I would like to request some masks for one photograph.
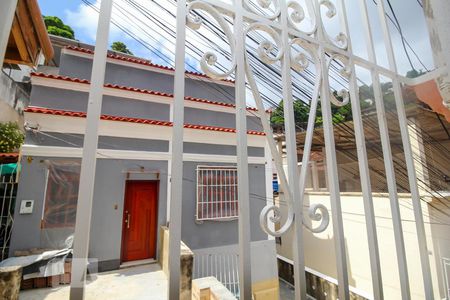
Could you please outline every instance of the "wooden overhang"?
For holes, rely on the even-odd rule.
[[[14,17],[6,51],[4,63],[8,64],[36,66],[38,64],[39,54],[42,52],[47,62],[53,58],[54,52],[38,5],[37,0],[18,0],[18,2]]]

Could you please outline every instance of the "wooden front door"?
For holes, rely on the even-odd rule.
[[[158,185],[156,181],[127,181],[126,184],[123,223],[122,248],[122,262],[152,258],[156,258],[157,219],[157,205]]]

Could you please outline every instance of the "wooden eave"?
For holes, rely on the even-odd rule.
[[[38,5],[37,0],[19,0],[16,9],[8,42],[4,63],[34,66],[38,64],[39,54],[42,52],[46,60],[49,61],[53,58],[54,52]]]

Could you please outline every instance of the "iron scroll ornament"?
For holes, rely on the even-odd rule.
[[[286,175],[282,166],[281,156],[277,150],[270,125],[270,121],[265,111],[261,96],[250,66],[246,50],[245,55],[245,63],[246,75],[257,106],[259,115],[277,171],[280,177],[280,186],[285,192],[288,211],[287,210],[286,220],[279,230],[274,230],[269,225],[269,221],[274,224],[280,222],[282,214],[280,208],[274,205],[269,205],[263,208],[260,214],[260,224],[262,228],[267,234],[277,237],[285,233],[292,225],[294,220],[293,201]],[[229,42],[230,46],[232,61],[232,67],[225,72],[219,73],[212,68],[217,61],[217,56],[213,53],[209,51],[205,52],[200,61],[200,65],[203,72],[207,75],[215,79],[225,79],[236,69],[236,62],[234,52],[236,41],[233,36],[230,27],[225,19],[218,10],[211,5],[198,0],[191,2],[188,6],[186,22],[190,28],[197,30],[201,27],[202,21],[200,17],[193,14],[193,10],[203,10],[215,19],[224,32]],[[261,41],[257,48],[257,55],[265,64],[273,64],[281,60],[286,53],[281,46],[280,34],[269,26],[257,22],[249,25],[244,34],[245,38],[250,31],[257,30],[263,31],[269,35],[275,42],[275,44],[268,40]],[[321,221],[320,225],[314,229],[303,220],[303,224],[310,230],[315,233],[324,231],[327,227],[329,223],[329,216],[327,208],[321,204],[312,204],[308,211],[308,216],[315,221]],[[308,66],[304,55],[298,55],[293,57],[294,61],[292,65],[297,71]],[[318,102],[318,92],[320,88],[320,74],[317,74],[316,82],[314,90],[316,95],[313,101]],[[312,52],[308,45],[306,48],[302,43],[298,43],[305,51],[311,54]],[[310,112],[310,118],[314,121],[316,112],[315,110]],[[273,56],[272,51],[277,47],[277,54]]]

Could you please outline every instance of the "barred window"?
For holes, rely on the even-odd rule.
[[[237,218],[238,216],[238,195],[237,168],[228,166],[197,166],[197,201],[196,218],[198,221],[211,220],[223,220]]]

